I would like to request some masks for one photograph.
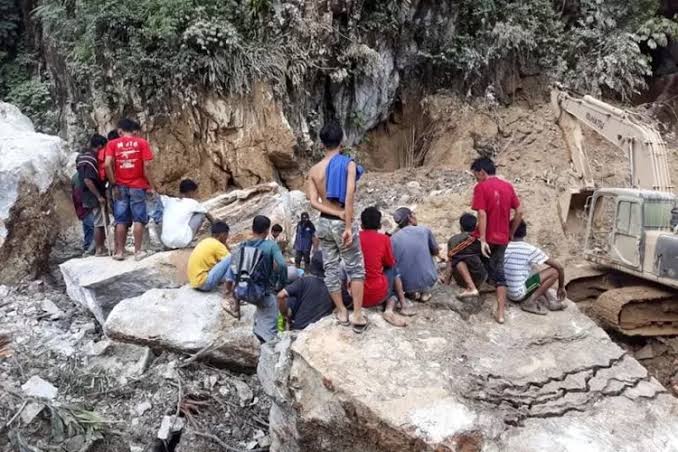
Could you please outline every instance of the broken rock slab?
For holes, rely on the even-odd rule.
[[[254,306],[244,305],[241,309],[241,319],[237,320],[225,312],[222,307],[223,297],[221,293],[203,293],[186,286],[177,289],[153,289],[140,296],[121,301],[111,312],[104,326],[105,335],[117,340],[190,354],[193,354],[210,346],[215,347],[204,354],[204,358],[233,368],[252,369],[256,368],[259,352],[259,344],[252,332],[253,319],[255,310]]]
[[[481,312],[464,321],[460,314],[445,307],[445,298],[453,295],[444,290],[436,290],[432,305],[419,305],[419,312],[407,328],[391,328],[379,315],[371,314],[371,325],[361,336],[327,318],[295,336],[286,334],[279,342],[264,345],[257,375],[273,402],[270,417],[272,450],[285,452],[298,451],[532,451],[678,451],[678,403],[638,362],[620,348],[571,302],[564,312],[551,313],[545,317],[531,315],[511,306],[504,326],[492,321],[489,299]]]
[[[58,389],[47,381],[36,375],[34,375],[20,387],[26,396],[52,400],[57,397]]]
[[[181,261],[187,258],[187,254],[181,250],[157,253],[138,262],[130,257],[123,261],[116,261],[109,257],[92,257],[69,260],[59,266],[65,282],[68,296],[90,311],[102,326],[113,307],[121,300],[138,296],[153,288],[164,288],[179,287],[185,280],[185,275],[177,269],[184,268]]]

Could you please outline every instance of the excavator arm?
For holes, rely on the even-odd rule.
[[[553,89],[552,100],[558,123],[563,133],[574,168],[581,178],[583,187],[594,187],[594,178],[589,164],[589,160],[582,143],[582,135],[580,124],[584,124],[607,140],[627,153],[630,171],[630,183],[631,187],[666,192],[671,192],[673,188],[669,171],[668,154],[665,143],[656,128],[637,122],[633,113],[614,107],[590,96],[577,98],[564,91]]]
[[[669,171],[668,154],[665,143],[656,129],[637,120],[635,114],[609,105],[590,96],[576,97],[565,91],[553,88],[551,95],[553,109],[567,147],[569,159],[578,181],[577,186],[569,188],[562,196],[558,205],[563,226],[566,231],[573,232],[584,227],[580,212],[584,211],[587,201],[597,187],[583,140],[581,124],[585,125],[625,152],[629,165],[629,184],[635,188],[666,192],[671,192],[673,188]]]

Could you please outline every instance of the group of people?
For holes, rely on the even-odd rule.
[[[139,136],[140,124],[124,117],[106,137],[96,134],[91,137],[88,144],[76,157],[76,172],[72,178],[72,193],[75,210],[83,226],[85,253],[99,256],[112,255],[113,259],[124,260],[127,237],[130,226],[133,230],[134,258],[139,261],[148,254],[143,248],[143,239],[146,226],[152,221],[151,235],[155,235],[166,249],[184,248],[190,245],[205,220],[214,223],[214,219],[197,200],[199,188],[195,182],[189,179],[182,180],[179,185],[179,197],[171,197],[157,194],[150,169],[153,153],[147,141]],[[113,244],[108,243],[109,227],[111,214],[115,228]]]
[[[85,230],[85,248],[93,242],[96,255],[106,255],[105,240],[109,209],[114,215],[115,231],[114,259],[123,260],[128,228],[133,227],[135,259],[143,259],[142,239],[149,216],[162,227],[161,240],[166,248],[189,247],[206,219],[211,223],[210,235],[195,246],[188,260],[187,273],[189,284],[198,291],[211,292],[223,284],[225,296],[224,308],[239,319],[241,301],[255,305],[254,334],[263,342],[269,341],[282,329],[302,329],[333,312],[338,324],[349,326],[359,335],[368,327],[369,321],[364,308],[381,308],[383,318],[393,326],[403,327],[416,312],[412,301],[427,302],[436,283],[449,284],[453,277],[460,287],[459,299],[478,297],[482,284],[494,285],[497,295],[496,322],[504,323],[506,298],[520,304],[522,310],[541,315],[564,308],[564,272],[562,266],[538,248],[526,242],[527,227],[523,219],[523,209],[512,185],[496,175],[495,164],[488,158],[477,158],[470,167],[476,180],[471,207],[477,214],[465,213],[460,217],[460,232],[449,239],[446,270],[439,276],[437,260],[441,252],[431,229],[418,224],[416,213],[408,207],[400,207],[392,213],[396,231],[382,232],[382,213],[377,207],[368,207],[360,213],[360,231],[353,219],[357,183],[364,171],[352,158],[341,152],[343,130],[336,121],[328,121],[319,134],[325,150],[325,157],[310,169],[307,190],[311,205],[320,213],[316,228],[308,213],[301,214],[294,238],[294,266],[285,259],[288,242],[282,226],[261,215],[254,216],[250,238],[231,250],[228,245],[229,225],[212,217],[197,200],[198,185],[189,179],[181,181],[177,198],[157,195],[149,168],[154,155],[147,142],[138,136],[139,123],[124,118],[108,138],[95,134],[76,160],[77,172],[73,179],[74,201]],[[557,291],[551,290],[557,282]]]

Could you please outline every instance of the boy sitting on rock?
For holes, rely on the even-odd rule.
[[[564,285],[565,276],[563,267],[556,261],[550,258],[540,249],[524,241],[527,231],[526,223],[522,220],[515,231],[513,239],[507,246],[504,258],[504,266],[507,285],[507,294],[509,299],[520,304],[524,311],[545,316],[547,312],[545,307],[552,311],[565,309],[563,302],[567,296]],[[548,290],[558,281],[557,297]],[[545,264],[547,268],[540,270],[538,269]]]
[[[221,282],[225,282],[226,276],[230,266],[231,260],[230,252],[226,244],[229,236],[229,226],[223,222],[215,222],[211,228],[211,237],[201,240],[192,252],[189,258],[187,268],[187,274],[189,282],[192,288],[204,291],[213,291]]]
[[[472,214],[468,213],[464,213],[459,220],[461,232],[450,238],[448,242],[448,272],[445,278],[444,283],[448,285],[452,276],[462,290],[457,296],[461,299],[475,297],[479,296],[478,288],[487,278],[487,271],[482,261],[481,255],[481,245],[478,239],[472,236],[472,232],[477,228],[477,218]]]

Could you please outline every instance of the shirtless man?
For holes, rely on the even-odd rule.
[[[308,194],[312,206],[320,212],[317,233],[324,255],[325,282],[335,306],[335,315],[340,324],[347,326],[352,323],[354,332],[361,334],[368,325],[367,316],[362,312],[365,272],[358,233],[353,224],[356,183],[363,170],[349,157],[342,155],[340,146],[343,139],[343,130],[336,121],[327,122],[319,134],[325,150],[325,157],[310,169],[308,185]],[[349,322],[349,314],[343,303],[341,288],[341,260],[351,282],[351,291],[354,309],[353,317]]]

